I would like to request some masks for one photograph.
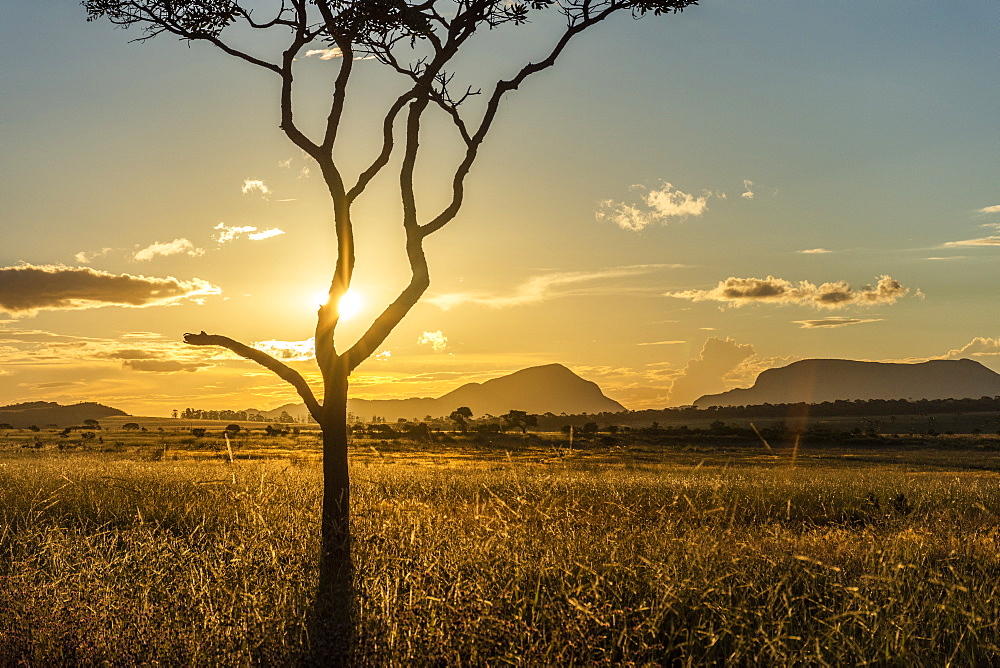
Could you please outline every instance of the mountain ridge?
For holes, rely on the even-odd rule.
[[[1000,395],[1000,375],[972,359],[934,360],[916,363],[875,362],[837,359],[808,359],[762,371],[751,386],[703,396],[694,402],[694,407],[753,405],[787,403],[821,403],[825,401],[881,399],[951,399],[974,398]]]
[[[129,416],[126,412],[94,402],[82,402],[75,404],[61,405],[56,402],[35,401],[8,405],[0,407],[0,423],[10,424],[17,428],[26,428],[32,425],[41,426],[55,424],[62,427],[80,425],[85,419],[99,419],[116,416]]]
[[[582,378],[562,364],[554,363],[526,368],[479,383],[475,382],[467,383],[439,397],[426,397],[382,400],[348,399],[348,411],[366,419],[377,416],[393,422],[401,418],[421,420],[427,415],[446,416],[461,406],[468,406],[475,416],[503,414],[511,410],[523,410],[529,413],[585,413],[618,412],[626,410],[621,404],[607,397],[596,383]],[[297,418],[303,418],[308,414],[303,403],[291,403],[260,413],[269,418],[277,418],[283,410]]]

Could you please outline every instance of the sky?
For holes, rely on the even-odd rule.
[[[554,67],[524,84],[504,104],[470,177],[461,215],[427,241],[431,288],[379,350],[352,374],[352,396],[371,400],[436,395],[536,364],[563,363],[632,410],[688,404],[703,394],[750,385],[761,370],[808,357],[910,362],[968,357],[1000,372],[1000,42],[1000,5],[993,0],[860,2],[706,0],[678,15],[616,18],[581,35]],[[276,77],[207,47],[166,37],[130,44],[140,33],[86,20],[83,8],[72,2],[19,0],[0,8],[0,152],[0,405],[26,401],[96,401],[138,415],[169,415],[173,409],[268,409],[298,399],[290,386],[231,353],[182,344],[184,331],[226,335],[277,354],[316,381],[310,338],[335,255],[330,206],[316,168],[279,131]],[[375,181],[355,210],[358,255],[353,316],[342,322],[337,344],[348,345],[407,282],[398,190],[389,174]],[[338,157],[351,169],[370,157],[395,80],[375,61],[358,61]],[[487,86],[491,76],[509,76],[555,35],[542,18],[527,26],[487,32],[463,59],[455,83]],[[456,149],[444,123],[430,123],[419,168],[420,205],[429,211],[444,198]],[[315,122],[337,61],[315,54],[298,62],[301,118]],[[254,43],[262,54],[278,42]]]

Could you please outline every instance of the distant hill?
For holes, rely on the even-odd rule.
[[[376,415],[395,422],[398,418],[423,419],[425,415],[446,416],[459,407],[468,406],[477,418],[485,414],[500,415],[512,410],[523,410],[531,413],[542,414],[547,412],[574,414],[584,413],[617,412],[626,410],[621,404],[605,396],[597,384],[582,378],[561,364],[550,364],[528,368],[481,383],[468,383],[438,398],[419,398],[384,400],[348,399],[348,410],[366,420]],[[297,419],[308,415],[304,404],[288,404],[269,411],[260,411],[266,418],[277,418],[284,410]]]
[[[114,416],[129,416],[123,411],[92,402],[81,403],[70,405],[63,405],[53,402],[29,402],[0,407],[0,424],[7,423],[18,428],[26,428],[32,425],[42,427],[49,424],[55,424],[61,427],[81,425],[84,420],[90,419],[99,420],[103,418]]]
[[[895,399],[958,399],[1000,395],[1000,375],[974,360],[934,360],[915,364],[870,362],[835,359],[811,359],[798,361],[783,367],[764,370],[757,378],[752,387],[703,396],[694,402],[695,407],[751,405],[806,402],[813,403],[842,400]]]

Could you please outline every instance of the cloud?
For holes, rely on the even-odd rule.
[[[249,239],[254,241],[261,240],[284,234],[284,231],[277,228],[272,228],[259,232],[252,232],[247,235]]]
[[[136,349],[121,349],[118,350],[100,353],[95,356],[106,359],[131,360],[140,360],[159,359],[159,355],[151,351]]]
[[[93,259],[107,255],[109,253],[119,249],[106,247],[98,251],[82,251],[75,254],[73,259],[80,264],[89,264]]]
[[[277,228],[273,228],[258,232],[258,228],[251,226],[228,226],[221,222],[212,229],[218,230],[215,239],[219,244],[227,243],[235,240],[245,235],[250,239],[255,241],[265,239],[284,234],[284,231]]]
[[[274,357],[288,361],[303,361],[315,358],[315,351],[314,338],[310,338],[302,341],[288,341],[272,340],[256,342],[252,346]]]
[[[252,179],[245,179],[241,190],[243,194],[249,194],[257,191],[262,196],[266,198],[271,194],[271,190],[262,180]]]
[[[337,47],[327,49],[315,49],[309,50],[305,53],[305,57],[318,56],[320,60],[330,60],[343,57],[343,53],[341,49]]]
[[[290,168],[293,158],[287,158],[289,159],[282,160],[278,162],[278,166],[281,168]]]
[[[0,268],[0,309],[13,314],[33,314],[40,310],[57,310],[86,309],[107,306],[144,307],[173,304],[181,300],[222,293],[221,289],[201,279],[196,278],[184,281],[171,277],[159,278],[108,273],[85,267],[70,267],[59,265],[22,265]]]
[[[740,196],[745,199],[750,200],[754,199],[755,195],[753,188],[755,187],[752,181],[747,179],[743,180],[744,191]]]
[[[877,318],[869,319],[838,317],[829,317],[819,319],[792,321],[804,328],[833,328],[851,325],[882,321],[883,319]]]
[[[822,254],[831,253],[832,251],[822,248],[814,248],[812,249],[807,249],[798,251],[798,253],[805,254]]]
[[[727,385],[726,377],[735,370],[746,360],[755,355],[753,345],[741,344],[730,338],[723,339],[712,337],[707,339],[698,358],[690,360],[687,365],[674,380],[669,395],[669,404],[674,405],[685,405],[690,404],[703,395],[724,391]]]
[[[336,47],[328,49],[317,49],[309,50],[305,53],[305,57],[319,56],[320,60],[330,60],[344,57],[341,49]],[[377,58],[373,55],[356,56],[353,60],[357,61],[362,60],[369,60]]]
[[[949,359],[956,359],[971,356],[989,356],[1000,355],[1000,338],[975,337],[972,341],[961,348],[949,351],[945,357]]]
[[[585,286],[585,284],[612,279],[647,274],[659,269],[683,267],[687,265],[636,265],[617,267],[594,271],[564,272],[556,272],[532,277],[515,288],[512,294],[504,295],[493,295],[473,292],[438,294],[426,300],[444,310],[468,303],[477,304],[497,308],[505,308],[543,302],[556,297],[570,295],[620,293],[624,288],[616,285]]]
[[[430,344],[435,352],[443,352],[447,347],[448,340],[441,330],[439,330],[432,332],[424,332],[418,337],[417,344]]]
[[[636,345],[644,346],[667,345],[673,345],[687,343],[683,340],[663,340],[665,341],[645,342],[641,342]]]
[[[665,296],[701,301],[714,301],[723,302],[736,307],[752,303],[768,303],[810,305],[817,308],[834,309],[855,305],[893,304],[910,291],[888,275],[881,275],[876,286],[867,285],[856,291],[845,281],[829,282],[817,286],[807,281],[800,281],[796,285],[787,280],[769,276],[765,279],[732,277],[720,282],[716,288],[709,290],[688,290],[665,293]]]
[[[381,361],[386,361],[390,359],[392,355],[391,351],[385,350],[374,355],[373,359]]]
[[[1000,204],[994,205],[979,209],[979,213],[1000,213]]]
[[[137,371],[158,373],[193,372],[203,368],[211,367],[211,364],[196,362],[183,362],[175,360],[149,359],[128,359],[122,362],[122,367]]]
[[[594,214],[597,220],[608,220],[627,230],[638,231],[655,223],[667,224],[671,218],[683,220],[691,216],[701,216],[707,209],[707,203],[712,193],[705,191],[700,197],[675,189],[671,183],[663,182],[661,188],[647,191],[641,198],[641,205],[605,200],[598,203],[598,211]],[[632,186],[636,190],[642,190],[643,186]]]
[[[944,243],[941,247],[963,247],[986,246],[1000,246],[1000,236],[991,236],[987,237],[949,242]]]
[[[179,238],[170,242],[164,243],[156,242],[134,253],[132,257],[132,261],[148,261],[158,256],[166,256],[178,254],[186,254],[193,257],[202,255],[206,252],[203,249],[195,247],[187,238]]]

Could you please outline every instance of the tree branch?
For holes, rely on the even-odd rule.
[[[528,63],[512,79],[499,81],[495,87],[478,128],[468,142],[465,156],[455,172],[452,188],[452,200],[438,216],[420,227],[421,234],[425,237],[437,231],[456,217],[464,199],[464,182],[477,156],[479,147],[485,139],[499,109],[500,102],[507,93],[518,88],[529,76],[553,66],[560,55],[573,37],[589,27],[605,19],[614,12],[625,7],[625,4],[612,4],[597,14],[585,17],[577,22],[570,22],[562,36],[547,57],[536,63]]]
[[[264,352],[250,347],[225,336],[217,335],[209,335],[203,331],[199,333],[184,333],[184,342],[191,345],[202,346],[217,346],[225,348],[244,358],[255,362],[268,369],[293,386],[304,401],[311,415],[318,422],[322,422],[323,410],[305,379],[295,370]]]
[[[350,372],[375,352],[389,334],[417,302],[429,286],[430,282],[428,267],[422,245],[423,237],[416,228],[409,228],[407,232],[407,253],[411,269],[411,280],[396,299],[379,315],[365,333],[345,354],[347,361],[347,368]]]

